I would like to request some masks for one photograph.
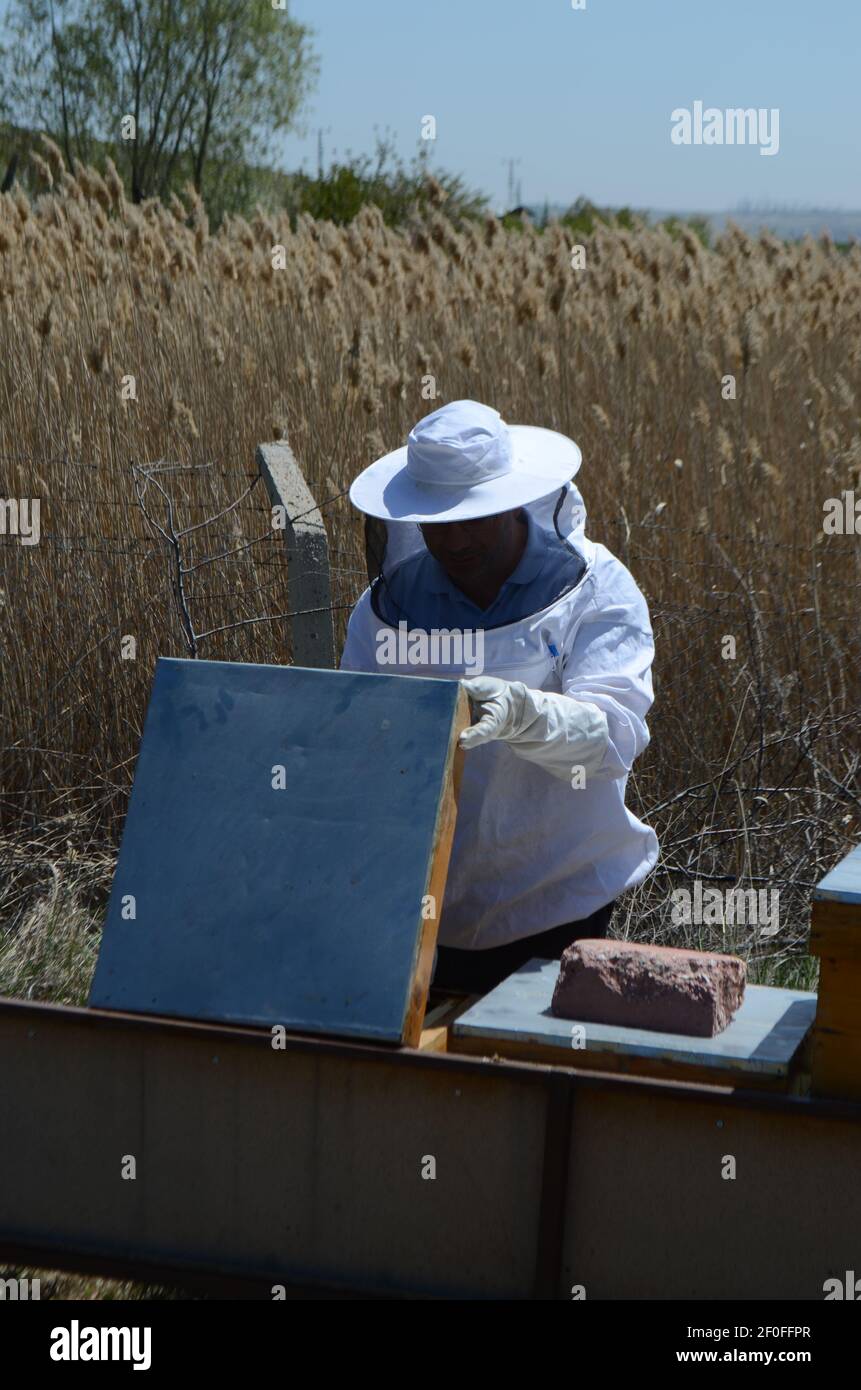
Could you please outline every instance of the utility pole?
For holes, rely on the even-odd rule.
[[[324,144],[323,140],[324,134],[330,132],[333,127],[330,126],[325,128],[318,128],[317,152],[318,166],[318,179],[322,180],[324,172]]]
[[[515,190],[515,166],[523,161],[519,158],[510,157],[502,161],[508,168],[508,201],[507,210],[509,210],[518,204],[520,193],[520,185],[519,180]]]

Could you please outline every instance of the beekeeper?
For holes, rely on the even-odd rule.
[[[403,446],[372,463],[353,482],[349,498],[360,511],[385,523],[376,576],[351,613],[341,665],[344,670],[463,679],[476,720],[459,738],[466,752],[448,878],[440,918],[434,985],[485,991],[532,957],[555,958],[578,936],[605,936],[617,895],[644,879],[659,858],[657,835],[624,805],[631,764],[650,742],[645,717],[653,701],[653,636],[646,602],[629,571],[604,545],[586,539],[584,502],[573,481],[581,454],[573,440],[546,428],[506,424],[495,409],[466,399],[448,404],[419,421]]]

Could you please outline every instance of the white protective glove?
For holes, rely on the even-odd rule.
[[[461,681],[469,697],[481,709],[479,721],[462,732],[459,738],[459,745],[467,750],[495,739],[505,740],[517,755],[536,763],[554,776],[570,781],[575,767],[582,767],[587,778],[601,766],[610,741],[606,714],[595,705],[558,693],[533,690],[521,682],[509,682],[489,675]]]

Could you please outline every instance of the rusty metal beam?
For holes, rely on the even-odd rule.
[[[861,1199],[855,1178],[861,1162],[860,1104],[582,1073],[554,1067],[300,1037],[274,1052],[268,1031],[0,1000],[0,1258],[184,1284],[243,1289],[252,1297],[281,1282],[293,1296],[360,1294],[371,1297],[556,1298],[574,1283],[586,1284],[587,1297],[815,1297],[825,1274],[840,1274],[861,1242]],[[720,1161],[725,1151],[739,1158],[739,1182],[721,1182]],[[121,1158],[130,1153],[138,1160],[136,1180],[121,1181]],[[435,1158],[436,1178],[421,1177],[426,1157]]]

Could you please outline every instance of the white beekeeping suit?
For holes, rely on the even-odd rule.
[[[464,949],[490,948],[586,917],[641,881],[657,862],[659,848],[655,833],[625,806],[626,782],[634,760],[648,746],[646,715],[653,701],[651,666],[655,648],[646,602],[627,568],[604,546],[585,537],[585,505],[571,478],[579,463],[579,450],[551,431],[503,425],[529,448],[519,450],[522,469],[534,458],[531,492],[544,487],[543,495],[524,502],[524,475],[493,462],[493,448],[480,452],[478,467],[494,474],[468,485],[470,512],[479,517],[504,510],[506,501],[524,507],[533,523],[553,537],[553,544],[568,549],[570,574],[562,592],[540,610],[484,631],[482,677],[516,683],[502,693],[498,727],[507,719],[507,734],[467,748],[440,930],[439,944]],[[415,507],[414,496],[430,493],[429,520],[446,519],[442,483],[431,486],[424,479],[393,501],[392,477],[409,473],[408,449],[387,456],[362,474],[350,492],[359,508],[386,520],[387,543],[379,577],[365,590],[352,613],[340,666],[346,670],[457,679],[476,675],[474,666],[393,660],[399,622],[412,623],[393,600],[401,568],[427,552],[419,525],[385,513]],[[434,435],[435,421],[445,415],[450,439],[473,438],[459,418],[490,409],[459,401],[422,420],[409,438],[423,469],[435,461],[433,449],[422,451],[422,428]],[[546,462],[547,443],[562,440],[575,452],[554,462],[557,478]]]

